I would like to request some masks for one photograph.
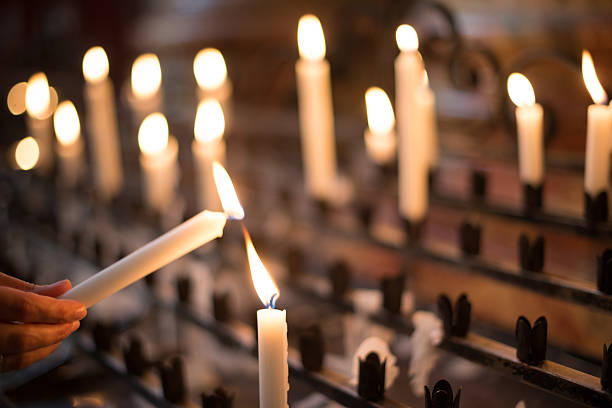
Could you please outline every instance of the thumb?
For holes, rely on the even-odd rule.
[[[44,285],[36,286],[32,292],[40,295],[52,297],[58,297],[72,288],[71,282],[68,280],[62,280],[49,285]]]

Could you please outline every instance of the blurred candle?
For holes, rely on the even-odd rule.
[[[418,129],[417,123],[420,119],[417,115],[416,105],[415,101],[418,87],[422,86],[424,71],[422,59],[418,51],[418,37],[416,31],[411,26],[403,24],[396,29],[396,39],[400,52],[395,61],[396,103],[399,155],[398,159],[399,167],[398,187],[399,193],[399,210],[402,217],[412,222],[419,223],[424,219],[427,208],[428,193],[427,189],[428,161],[426,154],[426,141],[423,136],[416,133]]]
[[[160,63],[158,57],[152,53],[145,53],[136,58],[132,66],[131,77],[131,90],[129,100],[131,106],[138,124],[149,114],[155,112],[161,112],[163,103],[163,94],[161,88],[162,75]]]
[[[592,199],[602,192],[607,192],[609,183],[611,137],[612,131],[612,111],[605,105],[607,96],[598,79],[595,71],[593,61],[589,52],[585,50],[582,55],[582,73],[585,84],[594,102],[588,107],[585,174],[584,185],[585,191]]]
[[[177,162],[178,148],[177,140],[169,135],[168,122],[162,113],[152,113],[143,120],[138,133],[138,143],[141,151],[140,160],[144,183],[143,187],[144,199],[149,208],[162,213],[166,210],[174,198],[179,175]]]
[[[28,115],[26,121],[29,135],[36,139],[39,149],[40,154],[36,170],[44,174],[49,172],[53,165],[53,142],[50,117],[52,113],[50,109],[51,101],[51,94],[46,75],[42,71],[31,76],[27,83],[25,95],[25,106]]]
[[[19,169],[24,170],[29,170],[35,167],[39,160],[39,156],[40,150],[37,141],[32,137],[27,137],[17,142],[15,149],[15,162]]]
[[[392,106],[388,96],[381,88],[375,87],[371,87],[366,92],[365,97],[368,128],[364,132],[364,136],[367,153],[374,162],[380,165],[388,164],[393,161],[396,151],[395,119]]]
[[[194,140],[192,144],[192,151],[194,158],[199,205],[201,209],[216,209],[220,208],[220,204],[212,173],[212,164],[216,161],[221,163],[225,162],[225,144],[223,137],[225,127],[224,114],[221,106],[217,100],[213,99],[206,99],[198,105],[194,126]]]
[[[416,135],[422,135],[425,141],[425,154],[428,170],[432,171],[437,167],[438,161],[438,143],[436,119],[436,111],[435,96],[429,84],[427,72],[423,69],[423,81],[416,91],[416,97],[415,101],[417,113],[419,120],[414,124],[419,128],[415,132]]]
[[[103,48],[97,46],[90,49],[85,53],[82,65],[84,77],[86,81],[85,88],[85,98],[87,110],[87,127],[91,140],[96,187],[99,197],[104,200],[109,200],[118,194],[122,186],[123,180],[120,149],[114,97],[113,85],[108,77],[109,65],[107,56]]]
[[[507,80],[507,89],[511,100],[517,106],[515,111],[517,127],[519,160],[519,175],[522,183],[530,185],[535,188],[541,186],[543,182],[544,167],[543,138],[543,110],[541,106],[535,102],[535,95],[532,87],[528,79],[523,75],[519,73],[512,73]]]
[[[59,159],[60,176],[63,184],[69,188],[75,187],[80,180],[83,174],[83,143],[80,134],[80,121],[75,106],[71,101],[67,100],[59,104],[53,116],[54,127],[58,143],[56,148]]]
[[[325,58],[325,39],[319,19],[313,15],[305,15],[300,18],[298,26],[297,38],[300,57],[296,64],[296,72],[301,140],[302,144],[302,158],[307,191],[314,197],[320,200],[328,200],[333,193],[337,183],[335,143],[334,134],[334,122],[329,62]]]
[[[254,287],[265,308],[257,311],[258,352],[259,372],[259,406],[263,408],[287,408],[287,393],[289,389],[287,356],[288,352],[286,311],[274,309],[279,296],[279,290],[260,259],[254,247],[250,237],[243,224],[243,230],[251,276]]]
[[[206,48],[199,51],[194,59],[193,68],[195,78],[198,85],[198,91],[199,99],[213,98],[218,100],[225,110],[225,105],[231,96],[232,90],[232,85],[227,76],[227,69],[224,57],[220,51],[214,48]]]

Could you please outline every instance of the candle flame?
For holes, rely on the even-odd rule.
[[[371,131],[375,133],[381,133],[385,134],[389,132],[393,129],[395,123],[395,119],[392,106],[388,96],[382,88],[374,87],[370,87],[366,92],[365,96],[367,117],[368,125]]]
[[[49,116],[48,113],[51,100],[51,95],[46,75],[41,72],[34,74],[28,81],[25,96],[25,104],[28,114],[36,118],[43,119]]]
[[[26,111],[25,101],[25,97],[27,86],[27,82],[19,82],[12,87],[9,92],[7,96],[7,105],[9,110],[12,114],[16,116],[21,114]]]
[[[607,95],[600,83],[595,70],[593,61],[591,55],[588,50],[583,50],[582,57],[582,71],[583,79],[585,83],[587,89],[591,97],[596,104],[605,104],[607,97]]]
[[[18,142],[15,151],[15,160],[20,169],[25,170],[29,170],[35,167],[38,162],[40,153],[38,144],[36,140],[32,137],[27,137]]]
[[[59,104],[53,116],[54,127],[57,139],[60,144],[66,146],[70,145],[76,142],[80,135],[80,121],[74,104],[71,101],[67,100]]]
[[[132,66],[131,77],[131,85],[133,94],[138,98],[149,98],[159,91],[161,84],[162,76],[160,63],[158,57],[152,53],[147,53],[139,56],[134,62]]]
[[[423,86],[426,87],[429,85],[429,81],[428,74],[426,70],[423,70]]]
[[[235,188],[227,171],[219,162],[215,161],[213,164],[213,176],[221,203],[225,214],[231,219],[240,220],[244,218],[244,210],[239,201]]]
[[[148,115],[141,123],[138,133],[138,143],[141,151],[147,155],[156,155],[165,150],[168,144],[169,133],[167,120],[162,113],[157,112]]]
[[[279,295],[279,289],[260,259],[254,247],[250,236],[243,224],[243,232],[251,274],[252,282],[257,294],[264,306],[274,308]]]
[[[398,47],[401,51],[409,51],[413,52],[418,50],[419,44],[418,36],[416,31],[411,25],[403,24],[397,27],[396,34],[396,40]]]
[[[225,128],[225,121],[222,107],[216,99],[204,99],[198,106],[194,126],[194,134],[197,141],[205,143],[222,138]]]
[[[314,61],[323,59],[325,57],[326,47],[323,30],[319,19],[315,15],[309,14],[301,17],[298,24],[297,39],[298,37],[298,48],[300,57]]]
[[[513,103],[517,106],[522,106],[533,105],[535,102],[535,96],[533,88],[529,80],[523,74],[517,73],[512,73],[507,80],[507,88],[509,96]]]
[[[212,48],[207,48],[198,52],[194,60],[193,67],[195,77],[199,87],[205,90],[213,90],[220,87],[225,81],[227,77],[227,67],[223,55],[219,50]]]
[[[103,48],[99,46],[96,46],[89,49],[84,55],[82,65],[83,74],[87,82],[97,83],[103,80],[108,76],[109,68],[109,63],[107,55]]]

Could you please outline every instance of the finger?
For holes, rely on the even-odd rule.
[[[5,356],[1,365],[0,366],[0,372],[19,370],[45,358],[59,347],[61,343],[58,343],[25,353]]]
[[[7,287],[0,287],[0,321],[8,322],[39,323],[58,323],[69,322],[82,319],[87,313],[85,307],[79,302],[71,300],[62,300],[29,292],[25,292],[15,289]]]
[[[71,282],[68,280],[62,280],[49,285],[37,285],[33,290],[34,293],[45,296],[54,297],[54,298],[58,297],[72,288]]]
[[[32,290],[37,286],[32,283],[26,282],[17,278],[7,275],[3,273],[0,273],[0,286],[4,286],[25,291],[30,291]]]
[[[0,353],[6,357],[11,355],[19,354],[39,349],[62,341],[78,328],[80,323],[77,321],[72,323],[52,324],[22,324],[0,323]]]

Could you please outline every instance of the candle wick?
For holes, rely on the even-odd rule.
[[[274,309],[276,304],[276,301],[278,297],[278,295],[279,294],[275,293],[271,296],[270,301],[267,306],[268,309]]]

